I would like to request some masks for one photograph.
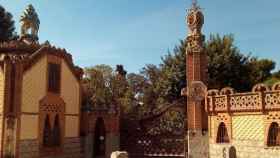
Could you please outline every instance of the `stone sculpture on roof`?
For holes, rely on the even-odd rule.
[[[33,6],[30,3],[21,16],[20,18],[21,26],[21,35],[20,33],[21,38],[26,38],[33,41],[37,41],[38,39],[38,33],[40,22],[38,15],[35,10]]]

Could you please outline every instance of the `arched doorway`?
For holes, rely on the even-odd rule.
[[[106,138],[106,133],[104,121],[100,116],[99,118],[97,118],[95,126],[94,137],[94,147],[93,158],[105,158],[106,144],[105,146]]]

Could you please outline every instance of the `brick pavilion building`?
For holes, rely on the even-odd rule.
[[[80,117],[81,95],[81,89],[82,69],[74,65],[70,54],[63,49],[56,48],[52,46],[47,42],[43,44],[39,44],[37,35],[39,27],[39,20],[34,8],[30,4],[21,17],[22,27],[20,38],[17,40],[6,42],[0,44],[0,157],[34,158],[43,157],[83,157],[80,140]]]
[[[188,84],[186,90],[182,92],[188,96],[187,106],[188,142],[188,157],[191,158],[280,158],[280,83],[275,83],[271,88],[263,84],[258,84],[253,87],[251,92],[241,93],[236,93],[234,89],[227,87],[220,90],[207,90],[206,84],[207,80],[206,71],[207,73],[207,63],[204,45],[204,37],[201,32],[201,29],[204,21],[204,17],[202,11],[194,1],[192,8],[188,11],[187,20],[189,31],[187,39],[187,78]]]
[[[77,66],[74,65],[71,54],[62,49],[51,46],[48,41],[42,44],[38,43],[39,18],[32,5],[29,5],[20,18],[21,26],[21,33],[19,39],[8,42],[0,43],[0,157],[33,158],[63,157],[84,158],[109,158],[112,151],[118,150],[119,144],[119,113],[117,107],[111,107],[107,109],[96,109],[86,110],[82,109],[82,84],[83,70]]]

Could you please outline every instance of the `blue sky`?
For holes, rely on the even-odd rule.
[[[48,40],[56,46],[64,48],[72,54],[76,64],[82,67],[100,64],[108,64],[114,67],[117,64],[123,64],[129,72],[137,72],[146,64],[159,64],[162,56],[166,54],[168,49],[172,50],[174,46],[180,39],[184,39],[187,33],[185,22],[186,9],[190,6],[192,0],[81,0],[0,0],[0,4],[13,14],[16,22],[17,30],[19,30],[19,17],[28,4],[32,3],[39,15],[41,23],[39,33],[40,43]],[[242,52],[247,53],[251,52],[255,56],[272,59],[277,62],[277,69],[280,68],[280,14],[278,10],[280,5],[280,0],[198,0],[200,5],[203,9],[205,16],[205,22],[203,31],[208,39],[210,33],[234,34],[236,40],[236,44]]]

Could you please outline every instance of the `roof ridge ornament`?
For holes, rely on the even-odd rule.
[[[35,10],[31,3],[29,4],[20,17],[21,29],[20,39],[30,44],[31,43],[37,43],[38,41],[38,34],[40,22],[38,15]]]

